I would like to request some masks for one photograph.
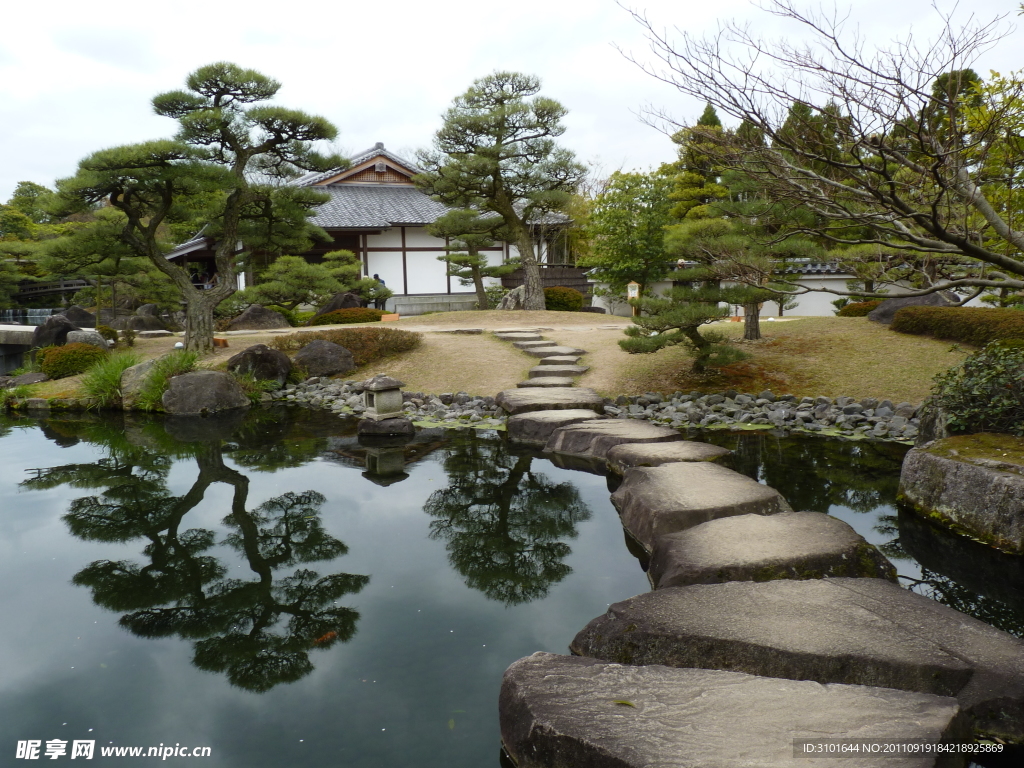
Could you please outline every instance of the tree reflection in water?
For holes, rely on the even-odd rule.
[[[507,443],[473,436],[443,449],[442,465],[448,474],[449,486],[431,494],[423,509],[434,518],[430,525],[430,538],[445,540],[450,564],[465,578],[467,585],[508,606],[525,603],[546,596],[552,586],[572,572],[563,561],[572,551],[563,539],[576,538],[576,524],[589,519],[591,513],[572,483],[557,483],[532,470],[533,456],[526,452],[514,453]]]
[[[180,636],[193,642],[193,663],[202,670],[223,673],[233,685],[259,693],[281,683],[297,681],[313,670],[310,651],[325,649],[354,637],[359,613],[334,603],[343,596],[361,591],[370,577],[343,573],[323,576],[304,567],[285,575],[278,571],[302,564],[332,560],[348,552],[346,546],[323,529],[319,511],[326,498],[314,491],[286,493],[248,509],[249,478],[224,463],[221,439],[182,443],[164,434],[155,436],[161,450],[153,449],[153,429],[148,430],[149,440],[131,441],[117,427],[92,424],[83,438],[105,446],[108,456],[96,462],[40,470],[22,486],[37,489],[66,485],[101,490],[100,494],[74,499],[63,519],[73,534],[85,540],[112,542],[145,541],[145,562],[97,560],[76,573],[73,583],[91,588],[95,603],[122,614],[119,624],[140,637]],[[185,527],[185,519],[215,482],[232,486],[231,512],[222,521],[228,532],[219,543],[239,552],[257,578],[252,580],[230,577],[228,564],[210,552],[218,542],[214,530]],[[168,452],[178,458],[189,456],[198,463],[198,476],[185,495],[175,496],[166,488],[171,461]]]

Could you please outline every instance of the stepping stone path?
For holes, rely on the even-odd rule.
[[[603,398],[590,389],[572,386],[573,377],[589,369],[578,364],[583,351],[550,343],[534,329],[506,329],[494,333],[539,360],[526,381],[497,395],[494,401],[509,415],[506,424],[510,441],[544,449],[555,466],[601,474],[620,473],[623,480],[611,497],[628,537],[650,554],[649,575],[655,591],[617,602],[578,633],[570,647],[576,657],[539,653],[515,662],[505,673],[499,704],[503,745],[520,768],[583,766],[708,768],[806,766],[811,762],[794,750],[799,739],[917,740],[927,743],[962,742],[979,733],[1024,742],[1024,641],[899,586],[890,562],[844,522],[819,512],[794,512],[777,491],[717,463],[729,450],[684,440],[678,430],[639,419],[608,418]],[[813,768],[902,768],[960,764],[939,754],[815,756]]]
[[[713,520],[685,531],[665,535],[658,539],[649,566],[648,575],[655,589],[733,581],[766,581],[780,578],[801,579],[850,576],[881,578],[896,582],[896,572],[890,562],[844,521],[819,512],[790,512],[768,516],[744,515]]]
[[[694,527],[711,520],[729,516],[751,514],[767,515],[792,511],[785,499],[776,490],[712,462],[679,462],[657,467],[638,467],[627,470],[620,486],[610,497],[620,515],[624,527],[646,551],[652,552],[660,536]]]
[[[796,581],[785,579],[761,583],[739,582],[660,589],[610,606],[608,613],[591,621],[570,644],[576,654],[622,663],[724,669],[777,678],[873,686],[955,697],[981,730],[1009,739],[1024,738],[1024,642],[928,598],[878,578],[833,578]]]
[[[682,435],[675,429],[653,425],[644,421],[633,421],[613,419],[608,419],[561,427],[554,432],[545,447],[544,451],[581,456],[591,456],[604,459],[611,448],[624,443],[661,443],[682,440]]]
[[[509,417],[506,423],[508,435],[513,442],[542,447],[546,444],[552,432],[560,427],[585,421],[604,418],[599,414],[591,409],[571,409],[569,410],[550,410],[526,412]]]
[[[885,755],[810,759],[794,755],[794,739],[865,738],[882,742],[917,740],[932,743],[963,738],[969,731],[953,698],[883,688],[790,681],[722,671],[613,664],[592,659],[537,653],[513,663],[505,673],[499,699],[502,743],[519,768],[582,766],[688,768],[905,768],[936,764],[919,756],[903,758]]]

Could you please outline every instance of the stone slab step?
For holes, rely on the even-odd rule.
[[[585,409],[603,413],[604,399],[591,389],[576,387],[562,387],[560,388],[519,388],[503,390],[496,395],[495,402],[511,415],[537,411],[556,410]]]
[[[577,365],[580,359],[579,355],[554,355],[541,359],[538,364],[540,366],[550,365],[555,366],[561,366],[568,365],[573,366]]]
[[[551,376],[549,377],[541,377],[531,378],[518,383],[517,387],[521,388],[540,387],[572,387],[574,382],[572,378],[564,377]]]
[[[550,346],[551,342],[543,340],[538,340],[534,341],[519,341],[513,342],[513,346],[519,349],[528,349],[538,347]]]
[[[586,351],[570,347],[553,345],[551,346],[531,348],[523,351],[529,355],[540,358],[558,357],[567,356],[579,356],[585,354]]]
[[[871,686],[955,696],[978,730],[1015,742],[1024,738],[1024,641],[921,595],[881,579],[831,578],[799,581],[735,582],[661,589],[615,604],[578,634],[570,646],[574,653],[610,661],[730,670],[773,677]]]
[[[499,698],[500,735],[506,750],[520,768],[562,768],[566,766],[614,766],[618,768],[913,768],[937,765],[935,757],[909,756],[801,757],[795,754],[794,739],[869,739],[881,742],[915,740],[933,743],[966,741],[969,729],[953,698],[879,688],[789,681],[714,670],[624,666],[583,658],[537,653],[513,663],[505,673]]]
[[[533,341],[543,341],[543,337],[536,333],[530,332],[524,332],[520,333],[494,334],[500,339],[504,341],[518,342]]]
[[[530,369],[529,374],[530,378],[553,376],[562,376],[573,377],[584,373],[589,370],[589,366],[575,365],[539,365]]]
[[[521,333],[536,334],[542,329],[537,328],[508,328],[506,329],[497,329],[493,330],[493,334],[500,336],[512,334],[523,334]]]
[[[896,582],[896,570],[888,560],[844,521],[819,512],[790,512],[767,516],[745,515],[713,520],[685,531],[662,536],[657,542],[649,564],[648,575],[655,589],[696,584],[709,584],[730,581],[766,581],[779,578],[802,579],[833,577],[858,577],[881,578]]]
[[[548,452],[594,457],[604,459],[611,448],[624,443],[661,443],[673,441],[680,441],[684,438],[677,429],[655,425],[646,421],[614,419],[605,421],[570,425],[560,428],[553,433],[544,450]]]
[[[614,446],[607,452],[608,469],[620,475],[632,467],[647,466],[651,467],[678,462],[712,461],[732,453],[729,449],[694,441],[684,440],[679,442],[661,443],[630,443]]]
[[[658,538],[666,534],[688,529],[710,520],[737,515],[752,514],[766,515],[792,511],[785,499],[774,489],[760,484],[746,476],[711,462],[678,462],[656,467],[639,467],[626,470],[622,484],[610,497],[626,529],[648,553],[653,551]]]
[[[553,431],[562,426],[590,420],[604,418],[593,410],[585,409],[539,411],[524,413],[509,417],[506,423],[508,437],[513,442],[542,447],[547,441]]]

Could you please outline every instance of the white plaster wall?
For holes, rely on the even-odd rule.
[[[416,251],[407,253],[406,264],[408,276],[408,293],[413,294],[436,293],[445,293],[448,289],[445,264],[436,258],[446,253],[442,250],[431,252]],[[458,285],[458,280],[453,278],[453,291]]]
[[[404,293],[402,262],[401,253],[378,253],[370,252],[368,256],[368,277],[376,273],[383,279],[387,287],[396,294]]]
[[[406,227],[406,247],[443,247],[444,243],[444,239],[434,237],[428,234],[424,227]]]
[[[382,247],[388,247],[401,248],[402,243],[401,236],[401,229],[397,226],[377,234],[369,234],[367,237],[367,247],[373,248]]]

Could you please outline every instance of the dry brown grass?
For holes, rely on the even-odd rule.
[[[753,393],[768,387],[778,394],[873,397],[918,403],[928,395],[934,375],[961,361],[970,349],[952,351],[948,342],[895,333],[864,318],[798,318],[762,323],[763,341],[739,343],[752,357],[717,376],[699,379],[689,374],[691,360],[681,348],[670,348],[651,355],[628,355],[617,346],[628,319],[587,313],[486,311],[445,313],[406,318],[395,323],[395,327],[425,331],[420,348],[349,374],[360,379],[381,371],[405,381],[407,389],[434,393],[463,391],[486,396],[516,385],[538,361],[489,335],[458,335],[440,332],[450,328],[552,327],[542,335],[553,341],[587,350],[583,362],[592,368],[576,382],[608,396],[656,391],[712,391],[732,388]],[[230,348],[218,349],[201,363],[208,367],[221,366],[228,357],[253,344],[270,342],[275,334],[228,336]],[[79,397],[77,376],[35,386],[34,397]],[[135,349],[144,359],[166,354],[181,337],[138,340]],[[742,323],[723,323],[718,326],[732,337],[742,336]]]

